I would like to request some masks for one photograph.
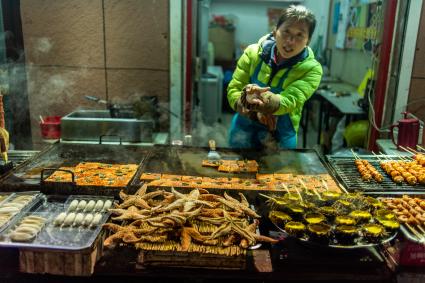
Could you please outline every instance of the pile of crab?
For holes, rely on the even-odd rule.
[[[247,254],[245,250],[259,242],[277,243],[275,239],[260,235],[257,231],[260,216],[253,210],[243,194],[239,193],[240,201],[224,192],[223,196],[210,193],[204,189],[195,189],[186,194],[179,192],[172,188],[170,192],[163,190],[147,192],[147,186],[143,186],[133,195],[127,195],[121,191],[120,196],[122,203],[111,209],[113,223],[107,223],[103,226],[112,233],[104,241],[104,246],[111,247],[118,243],[130,244],[139,249],[148,250],[194,252],[234,256]]]

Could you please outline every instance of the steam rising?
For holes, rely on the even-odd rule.
[[[200,107],[196,107],[192,113],[192,120],[197,121],[192,131],[192,146],[208,146],[208,140],[215,139],[217,147],[229,147],[228,138],[228,134],[230,127],[230,123],[228,124],[224,121],[221,123],[215,122],[211,125],[207,124],[203,121],[202,114]]]

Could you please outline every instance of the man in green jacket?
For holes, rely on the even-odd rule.
[[[267,140],[271,137],[275,140],[280,148],[296,148],[297,134],[301,117],[303,105],[311,96],[319,85],[322,75],[322,68],[319,62],[315,60],[313,52],[308,46],[316,24],[314,14],[303,6],[295,6],[291,5],[288,9],[284,10],[273,32],[261,38],[258,43],[248,46],[238,61],[237,66],[227,90],[227,96],[230,106],[237,112],[233,118],[230,133],[230,146],[237,148],[261,148],[265,146]]]

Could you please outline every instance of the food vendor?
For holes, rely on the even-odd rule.
[[[234,116],[232,121],[229,138],[230,146],[236,148],[261,148],[266,146],[270,140],[281,148],[296,149],[297,139],[297,133],[304,103],[309,99],[319,85],[322,75],[322,68],[320,64],[315,58],[312,49],[308,46],[315,28],[316,22],[314,14],[303,6],[296,6],[292,5],[283,11],[273,32],[261,38],[258,43],[248,46],[238,61],[231,81],[227,90],[227,96],[230,106],[237,112]]]

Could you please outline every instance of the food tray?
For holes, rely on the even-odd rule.
[[[19,218],[38,203],[45,201],[45,199],[43,195],[38,192],[20,192],[18,193],[12,193],[7,197],[0,203],[0,209],[3,208],[14,201],[15,200],[24,196],[29,196],[32,198],[31,199],[25,202],[24,205],[18,211],[10,213],[7,220],[2,224],[0,222],[0,232],[1,232],[8,228],[15,220]]]
[[[412,242],[420,244],[424,244],[425,242],[425,233],[422,232],[417,226],[413,225],[410,226],[417,231],[419,235],[416,234],[407,227],[405,223],[400,223],[400,230],[406,238]],[[409,194],[409,197],[417,197],[423,199],[425,197],[421,194],[417,194],[415,195]],[[387,197],[381,197],[377,199],[390,199],[395,197],[390,195]],[[423,223],[421,227],[424,231],[425,229],[425,223]],[[389,211],[392,211],[391,208],[388,208]]]
[[[320,194],[306,194],[304,191],[297,194],[293,193],[289,194],[287,193],[281,196],[267,197],[270,208],[268,215],[269,220],[281,231],[288,237],[292,237],[296,238],[300,241],[310,245],[334,248],[351,249],[371,247],[383,244],[389,242],[395,238],[398,232],[398,221],[394,221],[393,225],[390,223],[385,222],[385,224],[379,220],[380,212],[384,207],[384,203],[375,198],[358,193],[336,195]],[[345,230],[350,232],[340,232]]]
[[[333,248],[342,249],[359,249],[378,246],[390,242],[396,237],[398,233],[396,232],[392,233],[387,237],[381,241],[376,243],[371,243],[363,242],[361,237],[360,240],[356,243],[358,244],[351,245],[347,245],[337,244],[336,240],[335,239],[331,237],[330,244],[320,244],[319,242],[311,241],[306,237],[301,237],[301,238],[289,235],[285,230],[275,223],[273,223],[277,229],[283,233],[286,237],[292,237],[297,239],[300,241],[312,246],[317,246]]]
[[[149,153],[152,147],[133,146],[127,145],[85,144],[77,144],[55,143],[12,170],[1,178],[0,186],[0,190],[5,191],[18,191],[39,190],[47,194],[59,194],[66,195],[77,194],[118,196],[119,191],[123,189],[131,191],[137,189],[139,183],[132,183],[137,179],[136,176],[140,174],[138,169],[130,181],[127,186],[119,187],[77,186],[71,182],[52,182],[48,185],[41,181],[41,174],[43,170],[50,168],[73,167],[82,162],[97,162],[113,164],[127,164],[131,163],[140,165]],[[44,177],[48,177],[55,170],[46,170]]]
[[[13,224],[6,230],[0,234],[0,247],[9,247],[31,249],[59,250],[72,251],[78,251],[88,249],[92,246],[102,229],[102,225],[106,222],[110,214],[108,211],[102,211],[99,223],[93,226],[86,227],[82,225],[60,226],[53,224],[56,218],[60,213],[68,211],[69,207],[73,200],[81,200],[100,199],[105,201],[109,200],[113,202],[113,198],[109,197],[87,196],[70,196],[65,203],[59,202],[47,202],[30,212],[22,214],[20,218],[15,220]],[[46,218],[45,224],[34,240],[30,242],[12,242],[9,236],[20,220],[29,215],[34,215]]]
[[[351,191],[362,191],[366,193],[404,194],[407,193],[425,193],[425,186],[420,184],[412,185],[408,185],[407,183],[397,184],[392,181],[380,166],[379,162],[387,160],[384,157],[371,155],[363,155],[359,156],[361,159],[369,161],[384,178],[383,183],[378,183],[373,180],[369,182],[364,182],[361,177],[354,162],[355,158],[354,157],[327,155],[326,157],[330,165],[333,172],[346,188]],[[401,156],[386,155],[387,158],[395,161],[402,160]]]

